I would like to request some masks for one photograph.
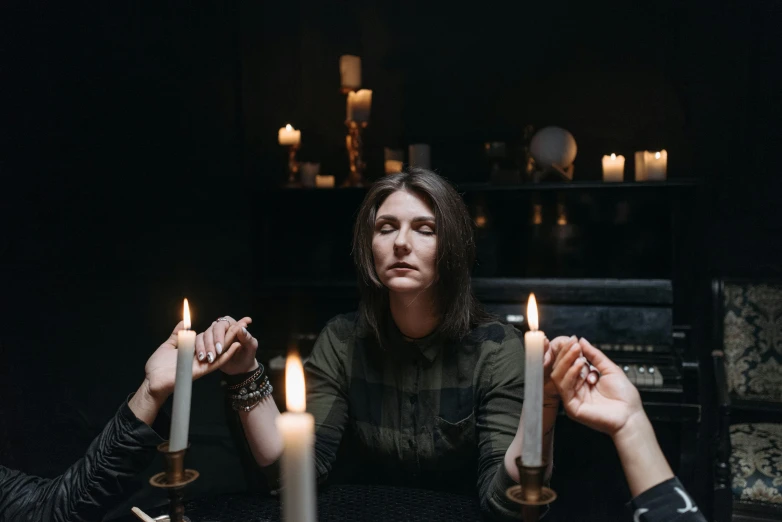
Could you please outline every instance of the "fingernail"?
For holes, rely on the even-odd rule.
[[[207,359],[209,363],[212,363],[214,360],[214,354],[211,352],[210,351],[207,355]]]
[[[216,351],[218,355],[222,354],[222,350],[223,350],[222,344],[218,342],[218,343],[215,344]]]
[[[249,333],[247,329],[245,328],[247,327],[242,327],[242,330],[245,335],[249,335]]]
[[[595,384],[597,380],[597,379],[596,375],[592,374],[590,374],[588,380],[591,384]]]
[[[198,355],[198,359],[199,361],[203,361],[205,357],[205,356],[204,352],[199,352]]]
[[[587,376],[588,371],[585,365],[581,370],[580,373],[580,378],[583,379]]]

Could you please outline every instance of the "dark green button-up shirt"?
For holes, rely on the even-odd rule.
[[[513,484],[504,467],[504,455],[517,431],[522,405],[524,358],[520,333],[511,326],[493,322],[478,326],[459,343],[440,342],[436,335],[413,341],[405,339],[391,320],[382,346],[360,326],[357,313],[335,317],[322,331],[305,366],[308,396],[306,409],[314,415],[316,427],[316,472],[321,481],[342,468],[349,469],[353,480],[360,476],[363,481],[477,493],[483,510],[497,518],[519,518],[519,506],[506,500],[504,491]]]

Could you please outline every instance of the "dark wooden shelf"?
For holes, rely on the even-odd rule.
[[[696,178],[681,178],[661,181],[637,182],[633,181],[617,183],[598,181],[586,181],[546,183],[503,184],[481,183],[464,183],[456,185],[457,191],[462,192],[524,191],[601,190],[641,190],[686,188],[699,186],[702,182]],[[369,187],[338,187],[331,189],[309,188],[271,187],[260,188],[262,192],[297,192],[311,193],[320,192],[325,194],[332,193],[362,193]]]

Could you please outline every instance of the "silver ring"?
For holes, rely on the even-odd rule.
[[[225,317],[221,317],[216,320],[217,322],[222,321],[228,322],[230,325],[230,321],[229,319]]]

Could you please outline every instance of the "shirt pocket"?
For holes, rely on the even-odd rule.
[[[434,429],[434,447],[435,453],[441,461],[445,456],[447,461],[449,456],[458,457],[465,457],[474,453],[476,449],[476,437],[475,414],[474,412],[467,417],[454,423],[450,422],[439,416],[435,416]]]

